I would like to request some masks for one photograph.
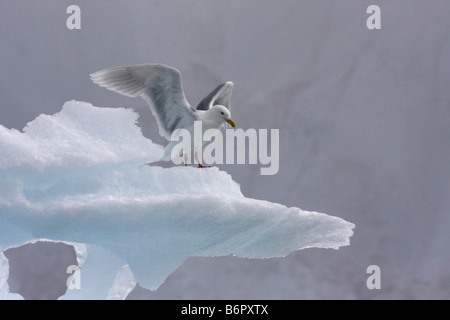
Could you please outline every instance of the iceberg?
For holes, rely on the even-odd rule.
[[[137,124],[138,115],[132,109],[118,108],[100,108],[85,102],[70,101],[65,103],[60,112],[53,115],[41,115],[27,125],[22,132],[0,126],[0,251],[41,239],[73,244],[76,248],[82,282],[79,290],[68,290],[64,298],[88,299],[124,298],[136,283],[154,291],[188,258],[194,256],[212,257],[230,255],[246,258],[266,258],[283,257],[295,251],[307,248],[337,248],[349,245],[355,225],[342,219],[322,213],[305,211],[262,200],[246,198],[230,175],[216,168],[200,169],[188,166],[165,168],[145,164],[160,159],[164,148],[143,136]],[[0,297],[16,297],[7,293],[7,258],[0,256]]]

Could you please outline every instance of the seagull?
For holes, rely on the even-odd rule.
[[[170,141],[166,146],[162,161],[172,161],[171,151],[175,144],[171,139],[172,133],[178,129],[186,129],[192,133],[195,121],[202,121],[202,133],[209,129],[219,129],[227,123],[233,127],[237,126],[231,118],[230,108],[231,104],[231,95],[234,84],[229,81],[219,85],[194,108],[188,103],[183,90],[180,71],[164,64],[143,64],[138,65],[115,67],[102,70],[90,74],[91,80],[97,85],[126,96],[143,98],[149,105],[151,111],[157,122],[160,135]],[[198,159],[198,149],[194,153],[199,167],[204,168]],[[184,154],[184,161],[187,166],[187,154]],[[206,141],[201,141],[201,145]]]

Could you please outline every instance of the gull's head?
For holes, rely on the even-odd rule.
[[[216,120],[221,124],[225,123],[226,122],[228,123],[233,127],[237,126],[231,118],[231,114],[230,112],[225,106],[221,105],[215,105],[209,109],[209,113],[212,118]]]

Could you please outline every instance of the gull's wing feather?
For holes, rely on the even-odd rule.
[[[197,107],[197,110],[206,110],[210,109],[213,105],[224,105],[227,109],[231,111],[231,97],[233,86],[233,82],[227,82],[222,84],[217,87],[206,97],[201,101]]]
[[[195,111],[190,105],[186,99],[183,91],[180,72],[173,68],[159,64],[145,64],[139,65],[110,68],[93,73],[90,76],[93,82],[101,86],[126,96],[133,97],[141,96],[149,105],[151,110],[157,121],[160,135],[169,140],[173,131],[178,128],[186,128],[190,126],[196,118]]]

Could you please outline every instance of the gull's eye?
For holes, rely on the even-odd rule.
[[[224,112],[221,112],[222,115],[224,115]]]

